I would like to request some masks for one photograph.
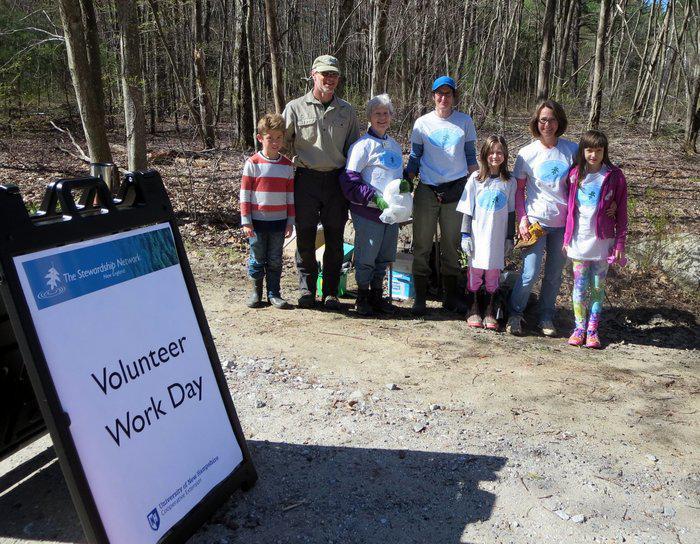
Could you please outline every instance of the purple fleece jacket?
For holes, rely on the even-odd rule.
[[[615,239],[613,250],[624,251],[628,229],[627,204],[627,185],[625,177],[620,168],[612,166],[604,177],[597,209],[596,222],[596,238],[601,239]],[[568,176],[569,188],[567,216],[564,239],[564,246],[569,245],[574,233],[577,214],[576,195],[578,187],[578,168],[575,166],[570,169]],[[615,218],[611,218],[605,213],[611,202],[615,202],[617,206]]]
[[[376,206],[373,201],[376,191],[373,187],[365,183],[362,178],[360,173],[350,170],[345,170],[340,176],[340,186],[345,197],[349,202],[349,207],[351,211],[367,219],[381,223],[379,218],[382,212]]]

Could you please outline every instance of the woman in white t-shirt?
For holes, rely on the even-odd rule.
[[[521,320],[533,286],[539,275],[545,251],[547,255],[540,292],[538,314],[539,326],[545,336],[556,336],[557,332],[553,322],[556,298],[562,281],[562,272],[566,257],[562,251],[565,226],[568,194],[567,174],[576,157],[578,145],[561,137],[567,127],[567,118],[562,106],[553,100],[546,100],[539,105],[530,121],[529,129],[536,140],[519,150],[512,173],[519,183],[516,195],[516,212],[521,240],[529,241],[529,226],[537,221],[545,233],[536,243],[523,250],[523,263],[521,273],[515,285],[509,301],[509,317],[507,331],[516,335],[522,334]]]
[[[440,225],[440,270],[444,292],[443,307],[450,311],[459,311],[460,305],[457,296],[457,281],[460,274],[459,257],[461,216],[456,207],[470,173],[478,170],[475,143],[477,138],[474,124],[470,116],[453,108],[457,99],[456,82],[448,76],[440,76],[433,83],[432,88],[435,110],[416,120],[411,135],[411,152],[406,170],[409,180],[420,175],[420,181],[414,192],[413,225],[413,251],[414,257],[412,271],[415,289],[415,296],[412,313],[417,316],[425,314],[428,281],[431,271],[429,261],[438,224]]]
[[[358,288],[358,294],[355,307],[358,314],[365,316],[377,314],[393,314],[394,308],[383,296],[383,284],[388,265],[396,259],[399,223],[389,224],[382,221],[382,212],[389,207],[383,196],[386,186],[392,181],[402,178],[403,164],[401,146],[387,133],[394,111],[392,103],[387,93],[371,98],[367,105],[367,113],[370,123],[367,133],[359,138],[349,149],[345,171],[340,177],[341,189],[350,203],[350,211],[355,232],[355,275]],[[401,192],[409,193],[411,189],[409,181],[402,180],[400,187]]]

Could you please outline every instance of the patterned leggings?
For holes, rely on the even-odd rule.
[[[599,323],[605,291],[605,283],[608,267],[608,260],[590,261],[577,260],[573,259],[573,275],[574,279],[573,294],[573,306],[576,328],[586,329],[586,317],[588,298],[590,293],[590,313],[588,321],[588,330],[597,330]]]

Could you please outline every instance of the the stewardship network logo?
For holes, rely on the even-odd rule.
[[[60,295],[66,291],[66,286],[61,284],[62,282],[60,274],[53,264],[51,266],[48,270],[48,273],[43,277],[47,280],[46,283],[49,289],[37,293],[37,297],[42,300],[54,297]]]

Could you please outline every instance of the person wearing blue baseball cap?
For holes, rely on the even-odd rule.
[[[457,296],[457,284],[460,273],[459,256],[462,214],[457,212],[456,208],[469,174],[478,169],[475,144],[477,137],[475,126],[470,116],[454,109],[457,98],[457,86],[454,78],[444,75],[436,78],[432,85],[432,97],[435,106],[434,110],[416,120],[411,135],[411,151],[406,169],[409,179],[419,176],[420,180],[415,190],[413,214],[413,273],[415,296],[412,312],[415,316],[425,315],[430,267],[429,260],[438,223],[440,227],[440,267],[444,294],[443,307],[449,311],[467,311]]]

